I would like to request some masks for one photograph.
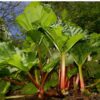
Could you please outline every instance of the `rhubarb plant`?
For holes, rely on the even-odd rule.
[[[61,59],[60,57],[61,61],[60,59],[61,64],[60,69],[60,89],[63,90],[66,88],[66,74],[65,69],[66,71],[65,67],[65,65],[66,67],[65,62],[67,58],[66,59],[66,54],[67,54],[69,50],[70,52],[70,50],[77,42],[83,38],[84,38],[84,34],[80,33],[78,33],[72,36],[69,35],[69,33],[65,33],[67,34],[66,36],[63,32],[64,29],[63,26],[58,24],[57,26],[56,24],[56,26],[45,30],[45,33],[52,42],[57,50],[59,51],[60,55]],[[77,28],[76,29],[77,31]]]
[[[36,43],[37,47],[40,65],[40,67],[44,65],[42,65],[41,56],[39,52],[40,50],[40,43],[44,44],[44,48],[45,46],[45,44],[43,42],[45,38],[46,39],[50,41],[51,42],[46,41],[45,42],[45,43],[49,43],[50,45],[50,42],[52,43],[58,51],[60,54],[60,58],[61,64],[59,72],[60,76],[60,89],[63,90],[66,88],[66,78],[65,65],[65,61],[66,57],[65,56],[66,54],[75,44],[77,42],[81,39],[84,38],[84,34],[80,33],[82,32],[77,31],[77,34],[76,34],[72,36],[68,36],[63,33],[64,28],[63,27],[62,25],[58,23],[56,25],[57,19],[57,18],[55,14],[51,8],[45,5],[44,6],[39,3],[32,3],[27,6],[22,14],[18,16],[16,20],[17,20],[18,24],[26,30],[27,37],[28,35],[33,41],[34,42]],[[50,62],[53,63],[55,64],[55,62]],[[53,66],[51,63],[50,66],[52,65]],[[51,17],[48,16],[50,15]],[[31,10],[32,9],[34,10]],[[52,25],[53,24],[55,25]]]
[[[99,52],[97,49],[100,48],[100,35],[96,34],[94,34],[86,35],[86,31],[83,31],[80,27],[75,25],[70,22],[64,21],[68,23],[65,23],[60,20],[62,19],[58,19],[56,15],[50,6],[51,5],[36,2],[28,4],[25,8],[22,14],[21,14],[16,18],[16,22],[20,25],[21,29],[25,31],[25,37],[22,42],[18,45],[20,46],[15,46],[12,41],[4,42],[0,42],[0,74],[4,79],[5,80],[15,83],[22,86],[23,84],[25,85],[22,89],[22,94],[33,94],[37,93],[39,98],[42,98],[45,94],[50,96],[54,95],[56,96],[61,95],[65,95],[67,92],[69,88],[69,84],[73,84],[74,85],[70,79],[75,79],[76,84],[78,85],[80,81],[80,88],[82,92],[85,90],[85,85],[82,70],[82,68],[86,63],[88,56],[91,56],[93,52],[97,50]],[[11,73],[15,74],[13,78],[16,78],[17,75],[21,75],[23,72],[23,79],[24,83],[16,82],[10,78],[8,79],[4,77],[6,76],[10,76]],[[10,71],[9,66],[12,68],[17,68],[13,70],[15,71]],[[5,75],[1,72],[5,70]],[[8,83],[7,88],[8,89],[9,85]],[[78,71],[77,69],[76,65],[77,67],[78,65]],[[21,78],[20,81],[22,81]],[[54,90],[53,92],[51,91]]]
[[[79,69],[79,76],[80,76],[80,89],[81,89],[81,91],[84,91],[85,88],[84,79],[83,80],[82,67],[87,57],[88,57],[88,56],[91,52],[90,50],[91,48],[89,48],[89,45],[85,41],[83,42],[82,43],[80,42],[80,43],[78,43],[74,46],[74,48],[72,49],[72,55],[76,64],[78,65],[78,69]],[[88,48],[87,48],[88,47]]]
[[[50,67],[55,65],[56,64],[58,60],[56,61],[57,60],[52,60],[51,53],[49,49],[47,48],[50,48],[51,44],[48,40],[44,33],[41,29],[47,28],[51,26],[52,24],[56,22],[56,18],[57,19],[55,14],[51,8],[47,5],[43,5],[39,3],[30,3],[24,10],[24,12],[16,18],[17,23],[26,31],[26,39],[34,43],[35,43],[37,54],[39,62],[38,66],[39,68],[38,72],[34,72],[36,73],[40,73],[41,77],[41,79],[38,74],[34,74],[36,75],[36,80],[39,80],[35,83],[37,83],[39,87],[37,88],[40,90],[40,94],[41,96],[44,92],[43,86],[47,76],[48,76],[48,73],[43,72],[42,70],[46,71],[45,70],[45,66],[47,67],[51,66]],[[48,62],[46,59],[48,58]],[[47,57],[50,57],[50,60],[49,58]],[[31,10],[32,9],[34,10]],[[49,17],[50,16],[52,17]],[[40,80],[42,81],[39,81]],[[42,85],[39,85],[40,84]]]

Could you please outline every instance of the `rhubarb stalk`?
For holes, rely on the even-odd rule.
[[[81,92],[84,92],[85,86],[83,77],[82,70],[82,66],[79,66],[79,72],[80,82],[80,86]]]
[[[65,89],[65,84],[66,86],[65,81],[66,83],[65,70],[65,53],[62,53],[61,56],[61,68],[60,81],[60,89],[63,90]]]

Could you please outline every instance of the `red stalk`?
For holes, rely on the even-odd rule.
[[[38,97],[41,98],[42,98],[44,93],[44,89],[35,81],[30,73],[28,73],[28,75],[33,84],[34,84],[39,91]]]
[[[61,69],[60,78],[60,89],[63,90],[65,89],[66,83],[65,70],[66,72],[65,65],[65,53],[62,53],[61,58],[61,67],[60,71]]]
[[[36,88],[40,89],[40,87],[38,83],[33,79],[32,75],[28,72],[28,75],[31,81],[36,87]]]

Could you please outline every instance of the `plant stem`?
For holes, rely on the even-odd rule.
[[[40,89],[40,87],[38,83],[34,80],[31,74],[31,73],[28,72],[28,75],[33,84],[37,87],[36,88]]]
[[[78,72],[76,77],[74,76],[73,80],[74,90],[76,90],[78,86],[80,77],[79,78],[79,74]]]
[[[65,89],[65,84],[66,86],[65,81],[65,77],[66,79],[65,74],[65,70],[66,72],[65,67],[65,53],[62,53],[61,56],[61,68],[60,81],[60,86],[61,90]]]
[[[34,84],[39,91],[39,95],[37,95],[41,98],[43,96],[44,92],[43,86],[42,88],[33,78],[32,76],[28,71],[28,75],[33,84]]]
[[[42,67],[42,63],[41,60],[42,62],[41,55],[41,51],[39,46],[38,45],[37,49],[39,60],[39,67],[41,71]]]
[[[79,75],[78,73],[75,81],[76,86],[78,86],[79,80]]]
[[[42,70],[42,65],[43,67],[42,63],[41,52],[41,50],[39,46],[38,45],[37,49],[39,60],[39,65],[41,77],[41,79],[42,81],[44,77],[44,73],[40,70]]]
[[[35,69],[35,78],[37,83],[39,84],[38,73],[37,69],[36,71]]]
[[[43,87],[47,78],[48,74],[49,73],[45,73],[44,77],[41,84],[41,87]]]
[[[79,68],[79,72],[80,80],[80,86],[81,92],[84,92],[85,88],[85,86],[83,76],[82,70],[82,66],[77,67]]]

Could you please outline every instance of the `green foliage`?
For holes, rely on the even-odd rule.
[[[83,34],[76,34],[78,35],[73,35],[75,36],[70,37],[65,46],[65,50],[68,51],[80,40],[85,37],[84,36]]]
[[[56,26],[47,30],[48,33],[47,33],[49,40],[50,38],[52,42],[59,51],[63,50],[62,49],[63,44],[68,40],[68,37],[65,37],[63,33],[62,34],[63,28],[63,27],[59,25],[57,26]]]
[[[36,59],[36,55],[33,54],[35,53],[31,54],[33,53],[26,54],[21,51],[17,49],[16,48],[16,53],[8,60],[8,64],[9,64],[16,67],[21,70],[24,71],[29,71],[34,64],[35,66],[38,62],[38,59]]]
[[[50,61],[46,64],[45,64],[42,70],[45,72],[49,72],[48,73],[52,71],[53,69],[57,64],[59,60],[59,53],[54,53],[51,58],[47,59]]]
[[[90,44],[95,50],[97,47],[97,51],[99,46],[100,48],[100,34],[94,33],[93,33],[89,36],[90,40]]]
[[[78,71],[77,67],[73,66],[75,67],[70,70],[68,70],[67,75],[67,76],[69,79],[74,75],[76,75]]]
[[[100,33],[99,26],[100,28],[100,17],[99,19],[100,11],[100,3],[98,2],[65,2],[67,3],[63,2],[51,2],[51,4],[53,7],[58,16],[60,16],[63,20],[65,22],[70,21],[74,23],[75,23],[80,26],[84,29],[88,30],[89,32],[90,33],[95,32]]]
[[[10,86],[10,82],[6,82],[2,80],[0,80],[0,95],[5,95],[7,93],[8,89]]]
[[[18,45],[20,46],[15,46],[14,43],[10,42],[0,42],[0,77],[10,76],[11,78],[18,79],[18,81],[24,81],[28,84],[22,87],[15,87],[15,91],[17,89],[21,89],[21,94],[30,94],[41,93],[41,89],[46,91],[59,85],[57,81],[63,81],[60,83],[66,83],[63,77],[65,77],[63,72],[65,72],[66,66],[70,67],[69,66],[75,62],[79,68],[80,79],[80,83],[83,82],[82,77],[82,68],[81,68],[84,63],[85,67],[86,65],[89,72],[89,75],[95,78],[99,78],[100,74],[99,72],[100,48],[100,35],[96,33],[91,34],[87,35],[87,31],[85,31],[80,27],[70,22],[64,20],[69,17],[65,15],[69,13],[64,10],[62,14],[63,19],[57,19],[57,17],[52,9],[49,4],[44,4],[36,2],[35,3],[31,2],[24,10],[23,13],[19,15],[16,19],[17,23],[26,31],[25,38]],[[10,85],[10,83],[4,81],[0,81],[0,88],[1,94],[6,94],[7,91]],[[77,67],[75,65],[72,69],[68,67],[68,70],[65,74],[68,78],[70,82],[70,78],[78,73]],[[86,60],[89,54],[93,59],[92,62],[86,61]],[[11,67],[16,68],[15,70],[11,69]],[[29,79],[26,77],[27,74],[29,77]],[[58,73],[60,78],[58,80]],[[61,64],[60,69],[58,66]],[[43,75],[48,75],[47,78],[45,78],[47,77]],[[63,24],[62,20],[65,22]],[[28,80],[32,81],[32,83]],[[44,83],[41,82],[44,81]],[[59,61],[61,60],[62,62]],[[23,77],[20,76],[22,75]]]
[[[85,64],[87,69],[88,69],[88,73],[90,77],[95,77],[93,78],[99,79],[100,77],[100,65],[98,61],[97,62],[92,60],[92,61],[85,62],[87,63]]]
[[[0,44],[0,63],[1,63],[5,62],[6,64],[7,60],[12,56],[13,52],[14,54],[12,46],[8,43],[4,42],[3,42],[1,43]]]
[[[91,52],[91,48],[89,44],[90,43],[88,43],[84,41],[79,43],[78,43],[72,48],[71,53],[73,57],[75,62],[78,66],[82,66],[86,60],[88,56]]]
[[[48,81],[46,83],[44,87],[45,91],[49,90],[49,89],[54,87],[57,86],[58,82],[58,78],[57,73],[53,72],[55,73],[52,73],[52,75]]]
[[[16,20],[17,20],[18,24],[23,27],[26,31],[34,30],[35,28],[35,30],[39,28],[40,27],[50,27],[50,25],[56,22],[56,16],[52,9],[48,6],[44,5],[44,6],[39,3],[35,2],[37,3],[31,3],[27,6],[22,14],[18,16]],[[34,35],[34,32],[33,33]]]
[[[65,58],[66,62],[65,60],[66,66],[70,66],[69,65],[74,63],[74,60],[72,55],[67,53],[66,56],[66,60]]]
[[[8,68],[4,68],[0,69],[0,77],[9,76],[11,74]]]
[[[96,87],[99,93],[100,93],[100,84],[97,84]]]
[[[38,63],[38,59],[34,59],[36,58],[36,53],[30,53],[26,54],[21,50],[20,50],[17,48],[14,49],[13,47],[12,49],[10,45],[12,44],[6,43],[0,43],[1,47],[0,45],[0,63],[4,63],[5,61],[5,63],[15,67],[23,71],[29,71],[30,68],[34,65]]]
[[[47,30],[48,38],[50,38],[50,39],[55,46],[58,50],[58,51],[63,52],[61,51],[66,52],[68,52],[75,44],[76,43],[83,38],[84,38],[85,35],[81,33],[78,33],[74,35],[69,37],[70,36],[65,36],[63,32],[63,30],[64,30],[62,26],[59,26],[55,27],[51,28],[53,29],[49,29]]]
[[[32,83],[26,83],[28,84],[24,86],[21,90],[21,94],[33,94],[37,93],[38,90],[37,89]]]
[[[7,41],[11,39],[11,33],[9,32],[8,31],[5,24],[4,20],[0,17],[0,41]]]
[[[81,27],[76,25],[76,24],[71,22],[67,22],[64,27],[64,31],[65,35],[69,36],[73,36],[73,35],[81,33],[85,35],[87,32],[87,31],[82,29]]]

